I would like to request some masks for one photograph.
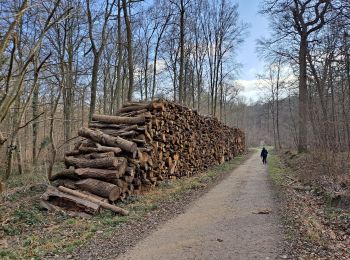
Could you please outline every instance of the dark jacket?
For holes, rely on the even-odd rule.
[[[267,157],[268,153],[268,152],[264,147],[261,152],[261,157]]]

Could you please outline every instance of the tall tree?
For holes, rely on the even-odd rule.
[[[133,94],[134,88],[134,72],[133,55],[132,34],[131,24],[129,15],[128,11],[127,0],[123,0],[122,6],[123,8],[124,18],[126,29],[127,37],[127,41],[128,61],[128,65],[129,85],[128,93],[127,97],[128,101],[132,101]]]
[[[96,96],[98,80],[98,75],[100,64],[100,59],[107,42],[107,40],[109,33],[108,23],[109,23],[116,0],[109,1],[109,0],[106,1],[103,13],[96,13],[94,17],[92,13],[91,8],[90,0],[86,0],[87,13],[88,23],[88,30],[92,53],[93,53],[93,64],[92,69],[91,88],[90,107],[89,116],[89,120],[91,120],[92,116],[95,112],[96,106]],[[102,28],[100,32],[94,31],[94,24],[101,15],[103,16],[102,24]],[[94,36],[99,35],[100,42],[98,43]]]
[[[308,45],[311,35],[321,29],[326,23],[326,14],[330,9],[331,0],[292,0],[265,0],[262,12],[270,16],[273,20],[275,33],[276,37],[275,41],[280,39],[284,39],[291,36],[297,41],[298,49],[299,93],[299,135],[298,152],[306,152],[308,143],[307,138],[307,115],[308,109],[307,105],[308,99],[307,72],[307,61]]]

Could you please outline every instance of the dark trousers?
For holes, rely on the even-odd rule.
[[[262,160],[263,164],[267,164],[267,156],[262,156],[263,159]]]

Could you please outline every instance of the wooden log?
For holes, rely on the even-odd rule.
[[[119,187],[113,184],[106,182],[90,178],[83,180],[77,182],[76,185],[77,186],[81,189],[85,190],[102,197],[107,198],[111,201],[116,201],[120,196],[121,191]]]
[[[132,111],[127,113],[117,114],[120,116],[125,116],[130,117],[142,114],[149,111],[147,110],[149,109],[141,109],[143,110]]]
[[[109,203],[109,200],[106,198],[104,198],[100,196],[94,194],[87,191],[81,190],[77,190],[79,192],[85,194],[94,198],[98,200],[98,201],[102,201],[108,203]],[[69,189],[71,190],[75,190],[76,189]],[[66,186],[65,188],[67,188]],[[59,190],[59,187],[58,188]]]
[[[66,169],[52,176],[51,177],[49,180],[50,182],[54,181],[58,179],[67,179],[78,180],[79,178],[76,174],[74,169]]]
[[[117,136],[122,137],[135,136],[137,132],[133,130],[127,131],[116,131],[112,129],[102,129],[104,130],[100,130],[104,133],[112,136],[115,137]]]
[[[126,175],[121,178],[128,183],[132,183],[132,182],[134,178],[134,176],[128,176]]]
[[[91,128],[103,129],[107,128],[108,129],[112,129],[119,130],[123,128],[128,126],[129,125],[119,124],[108,124],[97,122],[90,122],[88,126]]]
[[[89,168],[110,169],[118,169],[120,165],[124,159],[123,159],[116,157],[111,157],[92,159],[87,159],[71,157],[65,157],[65,165],[68,167],[72,166],[76,168]]]
[[[151,103],[151,107],[154,109],[162,110],[162,112],[165,108],[165,106],[164,102],[155,101]]]
[[[40,198],[56,206],[64,208],[68,210],[81,211],[91,214],[95,214],[98,213],[100,209],[100,205],[94,202],[65,193],[58,190],[55,187],[49,186],[47,190]]]
[[[111,146],[114,147],[118,147],[126,151],[133,153],[137,150],[137,145],[133,142],[127,140],[120,137],[115,137],[102,133],[104,132],[89,129],[89,128],[84,127],[79,130],[79,135],[83,137],[88,138],[103,145]]]
[[[135,174],[135,168],[133,167],[127,167],[125,173],[125,175],[130,176],[134,176]]]
[[[127,165],[127,161],[125,158],[121,158],[120,163],[119,165],[118,163],[118,169],[108,170],[109,169],[89,168],[67,169],[60,172],[52,176],[50,179],[51,182],[55,181],[59,179],[64,179],[77,180],[87,178],[94,178],[107,181],[113,179],[119,178],[123,176],[126,170]],[[62,184],[62,186],[67,186],[63,184]]]
[[[75,174],[81,178],[93,178],[101,180],[105,180],[107,181],[113,179],[119,178],[125,173],[118,169],[114,170],[101,169],[91,168],[78,168],[80,169],[75,169]]]
[[[144,115],[140,115],[135,117],[125,117],[106,115],[100,115],[94,114],[92,117],[93,120],[105,123],[116,124],[130,124],[128,125],[135,124],[143,124],[145,121],[145,117]]]
[[[120,214],[124,216],[126,216],[130,213],[126,210],[121,208],[97,199],[93,197],[83,193],[73,190],[60,186],[58,189],[63,192],[76,196],[80,198],[88,200],[99,205],[104,208],[108,209],[116,213]]]
[[[132,139],[133,142],[136,143],[143,145],[146,144],[146,141],[141,139]]]
[[[125,180],[119,179],[115,179],[117,180],[113,180],[113,183],[119,187],[121,191],[121,193],[123,193],[127,191],[128,189],[128,184]]]
[[[122,105],[123,109],[125,107],[134,106],[138,106],[149,105],[149,102],[126,102]]]
[[[116,131],[116,133],[120,133],[127,132],[132,130],[136,130],[138,127],[138,125],[134,124],[136,125],[127,125],[124,127],[114,131]]]
[[[135,177],[132,183],[134,186],[135,187],[140,187],[141,185],[142,184],[140,179],[136,178]]]
[[[111,151],[110,152],[100,153],[96,152],[87,154],[81,154],[79,157],[79,158],[90,159],[104,158],[109,157],[114,157],[115,155],[115,153]]]
[[[135,105],[127,106],[119,109],[117,113],[119,114],[124,113],[135,111],[147,109],[151,106],[150,105],[149,103],[144,103],[146,104]]]
[[[118,155],[122,150],[118,147],[113,147],[103,146],[97,143],[96,142],[96,147],[80,147],[79,150],[80,153],[84,153],[84,154],[89,153],[93,153],[102,152],[100,153],[109,152],[114,152],[115,155]]]
[[[79,150],[77,149],[75,150],[73,150],[65,153],[65,156],[75,156],[80,154]]]
[[[73,189],[77,189],[77,186],[75,185],[76,181],[69,179],[56,179],[55,181],[51,182],[51,185],[56,186],[54,187],[62,186],[69,187],[67,188]]]

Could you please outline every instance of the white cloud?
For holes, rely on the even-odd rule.
[[[261,80],[256,79],[248,80],[238,79],[240,80],[236,80],[235,83],[240,86],[241,86],[242,91],[241,89],[240,95],[248,99],[246,100],[251,100],[255,101],[259,100],[260,95],[261,91],[259,88],[259,85],[261,85]]]

